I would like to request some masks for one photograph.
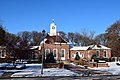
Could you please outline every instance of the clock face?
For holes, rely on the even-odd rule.
[[[55,29],[54,25],[52,28],[53,29]]]

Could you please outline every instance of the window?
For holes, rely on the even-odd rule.
[[[14,58],[14,53],[13,49],[10,53],[10,57],[13,58]]]
[[[62,49],[61,52],[61,57],[62,57],[66,56],[64,55],[65,53],[65,49]]]
[[[97,57],[100,57],[100,52],[101,51],[97,50]]]
[[[73,58],[74,58],[74,53],[70,56]]]
[[[57,49],[53,49],[53,56],[56,57],[57,57]]]
[[[84,53],[82,53],[82,58],[84,58]]]
[[[6,50],[1,50],[0,54],[1,52],[1,58],[5,58],[6,54]]]
[[[107,51],[105,49],[104,54],[105,59],[107,56]]]
[[[50,55],[50,49],[45,49],[45,58],[49,53]]]

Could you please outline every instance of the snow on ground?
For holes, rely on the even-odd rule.
[[[55,68],[44,68],[43,70],[43,74],[41,74],[41,64],[26,64],[26,68],[21,70],[0,70],[0,75],[1,77],[4,73],[5,72],[13,72],[15,73],[10,76],[13,77],[33,77],[48,76],[79,76],[80,74],[75,73],[69,70],[62,68],[63,69]],[[89,69],[104,71],[108,71],[112,73],[114,75],[120,75],[120,66],[118,66],[117,67],[116,62],[108,62],[109,67],[103,67],[95,68],[91,68]]]
[[[109,67],[103,67],[93,68],[89,68],[91,69],[103,71],[108,71],[112,73],[114,75],[120,75],[120,66],[116,65],[116,62],[108,62]]]
[[[0,77],[5,73],[2,71],[0,71]]]
[[[34,77],[47,76],[77,76],[78,74],[65,69],[58,69],[54,68],[50,68],[48,69],[44,69],[43,74],[41,74],[41,70],[35,71],[29,71],[31,72],[27,71],[15,73],[12,75],[10,76],[13,77]]]
[[[63,69],[55,68],[44,68],[43,70],[43,74],[41,74],[41,64],[26,64],[26,69],[22,70],[18,72],[17,73],[17,69],[15,73],[10,76],[13,77],[33,77],[46,76],[77,76],[78,74],[66,69],[62,68]]]

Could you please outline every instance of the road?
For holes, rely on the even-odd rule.
[[[77,77],[79,76],[75,77],[69,77],[61,76],[59,77],[46,77],[32,78],[1,78],[1,80],[120,80],[120,76],[99,76],[85,77],[79,77],[81,76]]]

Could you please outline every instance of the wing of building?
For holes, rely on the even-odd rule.
[[[76,53],[78,53],[81,59],[85,59],[89,61],[90,61],[93,55],[96,54],[99,59],[110,59],[111,57],[111,49],[105,46],[101,45],[91,45],[89,46],[74,46],[74,47],[70,49],[70,60],[73,61],[74,61],[74,59],[76,55]]]

